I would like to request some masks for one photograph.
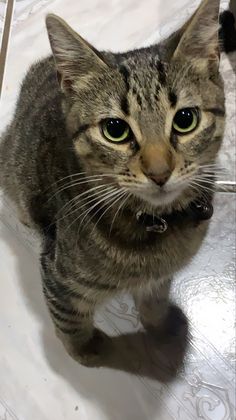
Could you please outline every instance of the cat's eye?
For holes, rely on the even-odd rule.
[[[113,119],[107,119],[103,121],[101,126],[104,137],[108,140],[115,143],[120,143],[128,141],[130,139],[132,132],[129,126],[124,120],[116,118],[111,118]]]
[[[178,111],[175,115],[173,122],[173,130],[176,134],[183,135],[188,134],[195,130],[197,127],[199,123],[199,113],[198,109],[194,108],[186,108]]]

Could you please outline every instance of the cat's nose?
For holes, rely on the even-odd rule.
[[[165,172],[160,174],[147,174],[148,177],[159,186],[162,187],[168,180],[169,179],[172,172],[169,170]]]
[[[141,158],[142,170],[145,175],[159,186],[161,187],[167,182],[171,175],[174,169],[175,165],[174,158],[172,153],[165,144],[148,144],[142,152]]]

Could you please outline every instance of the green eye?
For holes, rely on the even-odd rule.
[[[199,121],[199,112],[197,109],[193,108],[184,108],[186,109],[179,110],[176,114],[173,121],[173,129],[177,134],[184,135],[189,133],[193,131],[197,128]]]
[[[105,138],[110,141],[116,143],[121,143],[129,140],[131,135],[131,130],[129,126],[124,120],[118,119],[107,119],[102,122],[102,131]]]

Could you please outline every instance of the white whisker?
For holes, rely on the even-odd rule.
[[[119,200],[127,193],[122,190],[118,195],[118,198],[117,195],[114,197],[114,201],[112,201],[112,203],[109,207],[108,206],[99,218],[94,226],[93,231],[92,229],[92,233],[100,221],[109,210],[109,209],[115,205],[115,203],[119,201]],[[94,217],[97,213],[97,212],[92,216]],[[110,203],[105,203],[108,204]],[[100,209],[99,210],[100,212]]]
[[[78,179],[72,179],[68,182],[67,182],[63,185],[59,186],[59,187],[56,191],[52,197],[50,197],[48,201],[52,201],[50,200],[55,197],[58,193],[62,192],[63,190],[71,187],[72,188],[78,185],[85,183],[93,182],[102,180],[102,178],[110,177],[114,177],[114,173],[108,174],[110,173],[104,174],[99,174],[79,177],[77,176],[84,173],[80,173],[78,174],[73,174],[63,178],[60,180],[50,185],[50,186],[45,192],[49,190],[54,186],[59,183],[66,179],[70,178],[74,178],[78,177]]]
[[[85,228],[89,222],[90,221],[96,216],[98,212],[106,206],[112,201],[115,200],[118,194],[120,195],[121,194],[121,190],[117,190],[119,191],[115,191],[117,192],[111,195],[113,196],[109,197],[109,198],[108,202],[107,199],[102,201],[105,201],[105,203],[100,207],[99,208],[95,213],[89,220],[85,225]],[[87,213],[85,216],[87,217]],[[89,215],[89,212],[88,213]]]
[[[110,199],[112,197],[120,191],[119,189],[114,187],[113,190],[110,191],[103,196],[100,200],[95,202],[92,207],[91,207],[80,214],[72,224],[76,222],[80,217],[84,217],[83,218],[80,222],[79,227],[79,231],[81,225],[86,218],[89,213],[101,203],[105,201],[106,200]],[[86,203],[86,207],[87,205],[92,203]],[[93,200],[93,201],[97,200],[97,198]],[[84,228],[86,226],[85,224]]]
[[[96,208],[98,197],[96,196],[95,198],[93,195],[93,198],[77,208],[72,212],[71,211],[70,215],[75,213],[91,204],[95,202],[94,208],[95,206]],[[101,200],[102,201],[107,198],[109,198],[109,196],[114,190],[116,191],[114,187],[109,187],[109,189],[105,190],[103,197]],[[76,220],[77,220],[81,217],[82,217],[84,213],[86,213],[87,210],[81,214],[69,225],[67,229],[69,229],[70,228],[72,224],[74,224]]]
[[[213,180],[212,182],[210,179],[206,179],[203,177],[194,177],[193,180],[201,182],[205,185],[205,184],[214,186],[215,185],[215,181]]]
[[[72,188],[81,185],[91,182],[103,181],[102,180],[101,176],[100,178],[96,178],[91,180],[84,180],[79,182],[75,182],[67,184],[64,186],[60,188],[54,193],[52,197],[49,198],[48,202],[49,202],[60,193],[70,188]]]
[[[224,168],[220,166],[217,164],[207,164],[205,165],[199,165],[199,168],[202,172],[207,173],[217,174],[221,175],[223,174],[227,174],[228,171]]]
[[[85,228],[97,214],[102,209],[111,203],[113,205],[117,198],[117,194],[119,199],[121,194],[123,194],[123,191],[117,190],[116,193],[111,194],[109,198],[105,197],[105,199],[101,200],[100,203],[103,201],[105,201],[105,202],[95,213],[87,222],[83,227]],[[80,223],[79,226],[77,233],[77,242],[76,244],[77,246],[81,225],[84,219],[88,216],[91,211],[95,206],[91,207],[88,212],[87,211],[84,217]],[[92,232],[93,232],[98,223],[105,213],[106,212],[106,210],[98,220],[92,230]]]
[[[199,191],[205,190],[211,193],[215,191],[215,188],[209,188],[208,186],[204,186],[193,180],[191,182],[191,186],[195,185],[196,186],[199,188]]]
[[[71,204],[76,201],[77,202],[81,200],[81,201],[88,199],[93,196],[92,192],[95,194],[100,194],[98,193],[103,192],[103,189],[116,184],[114,183],[110,183],[106,184],[102,184],[89,189],[77,195],[73,198],[67,203],[65,204],[60,211],[60,213],[63,209],[63,208],[68,207],[69,204]],[[70,209],[74,207],[74,203],[73,205]],[[89,194],[89,195],[87,198],[86,196]],[[82,200],[81,199],[82,197]]]
[[[203,196],[207,201],[209,197],[208,197],[206,192],[203,191],[198,187],[196,185],[190,184],[191,188],[195,191],[202,196]]]
[[[80,204],[86,200],[88,200],[92,198],[96,199],[98,194],[103,193],[110,190],[112,188],[111,185],[116,185],[113,183],[111,184],[104,184],[100,186],[95,187],[83,193],[78,195],[71,200],[62,207],[57,214],[61,213],[63,210],[67,209],[65,213],[62,218],[56,220],[58,221],[66,217],[68,217],[75,212],[82,208],[83,206],[81,206],[77,207],[78,204]],[[82,198],[82,200],[81,201],[81,197],[87,195],[85,194],[90,194],[87,196]],[[84,205],[84,206],[90,203],[90,202],[87,201]],[[68,210],[67,207],[71,204],[72,204]],[[72,211],[72,210],[76,207],[76,209]]]
[[[117,212],[115,214],[111,224],[110,229],[109,235],[111,235],[112,230],[116,217],[118,217],[119,212],[121,209],[125,204],[130,197],[131,195],[131,193],[128,194],[126,191],[124,194],[125,198],[124,199],[118,208]]]
[[[95,177],[108,177],[116,175],[113,173],[100,174],[100,173],[95,174],[91,175],[86,175],[86,172],[78,172],[80,173],[71,174],[62,178],[57,181],[56,181],[49,186],[49,189],[53,186],[69,178],[70,178],[72,182],[76,181],[74,180],[76,179],[71,179],[72,178],[81,177],[79,178],[86,179],[91,179]],[[85,175],[87,176],[84,176]]]

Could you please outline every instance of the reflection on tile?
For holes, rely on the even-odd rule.
[[[1,35],[3,27],[5,14],[6,5],[5,3],[0,1],[0,43],[1,41]]]
[[[224,53],[222,56],[221,69],[225,84],[226,106],[226,117],[227,115],[224,142],[222,149],[220,153],[220,162],[222,167],[226,168],[228,173],[225,178],[228,181],[232,181],[236,184],[236,53],[232,53],[228,58]]]

